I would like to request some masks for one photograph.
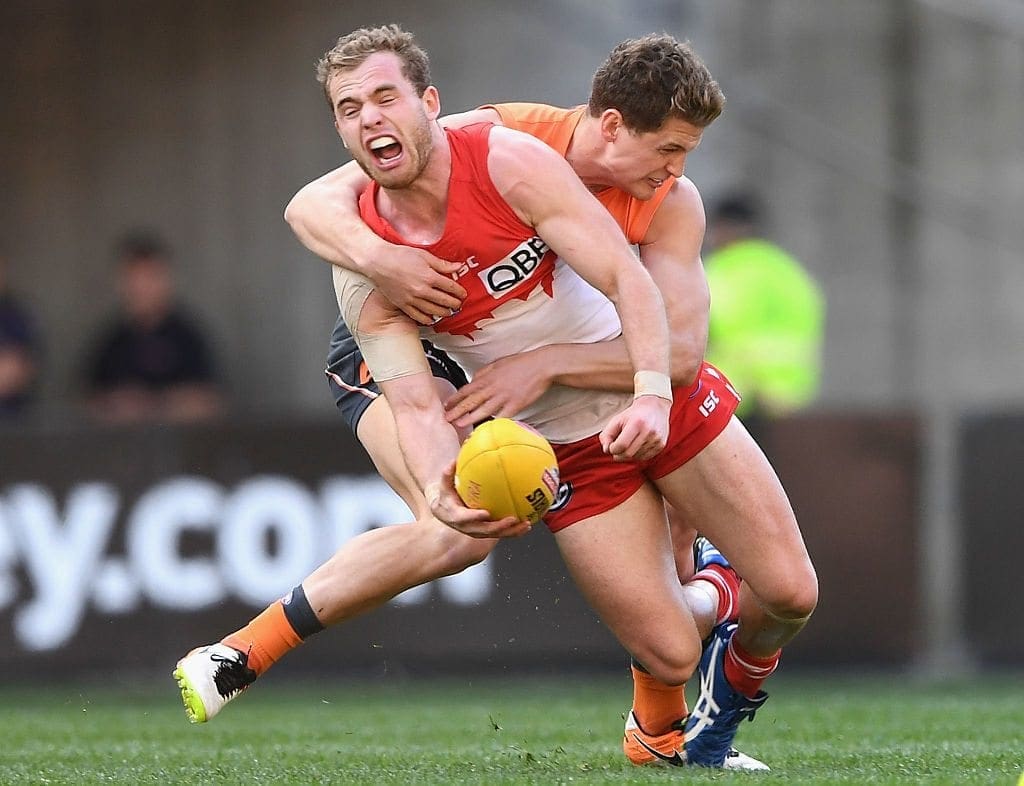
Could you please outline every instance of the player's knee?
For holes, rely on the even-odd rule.
[[[641,647],[634,651],[634,656],[654,678],[668,685],[682,685],[696,672],[699,662],[700,652],[689,647],[675,647],[671,649],[663,649],[648,647]]]
[[[770,603],[766,604],[767,608],[771,615],[781,620],[804,620],[810,617],[816,607],[818,600],[818,584],[816,575],[812,567],[808,565],[805,570],[792,573],[788,576],[788,580],[774,595]]]

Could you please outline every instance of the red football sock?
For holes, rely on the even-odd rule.
[[[673,723],[685,717],[687,712],[683,686],[671,686],[661,682],[648,673],[639,669],[634,665],[632,671],[634,686],[633,709],[637,721],[645,733],[656,736],[667,733]]]
[[[289,622],[284,612],[282,602],[278,599],[257,616],[246,626],[222,639],[221,643],[248,654],[248,666],[260,676],[285,654],[299,645],[302,641]]]
[[[766,657],[760,657],[749,654],[738,642],[734,634],[729,642],[725,656],[723,667],[726,679],[731,686],[739,693],[751,699],[756,695],[765,679],[773,673],[777,666],[781,655],[781,649]]]
[[[715,564],[711,564],[693,575],[690,581],[705,581],[715,586],[718,591],[718,605],[716,615],[715,625],[734,619],[738,612],[738,601],[740,580],[738,575],[734,569]]]

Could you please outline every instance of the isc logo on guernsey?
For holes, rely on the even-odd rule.
[[[518,245],[508,256],[478,273],[487,291],[496,299],[532,276],[551,247],[538,237],[533,237]]]

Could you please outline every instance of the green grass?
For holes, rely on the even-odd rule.
[[[622,713],[629,703],[629,680],[571,676],[559,681],[469,681],[294,684],[271,675],[212,722],[199,727],[187,724],[170,677],[150,690],[88,688],[0,689],[0,783],[5,784],[520,784],[778,783],[795,784],[1016,784],[1024,765],[1024,684],[1016,678],[922,687],[904,679],[772,680],[772,698],[753,723],[742,726],[737,746],[771,764],[769,775],[702,771],[633,769],[621,754]]]

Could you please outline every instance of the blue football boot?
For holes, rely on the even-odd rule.
[[[745,719],[752,720],[755,713],[769,697],[762,691],[751,699],[735,691],[725,678],[724,663],[727,646],[737,627],[736,623],[725,623],[715,628],[704,649],[699,666],[700,680],[699,694],[684,727],[685,748],[688,764],[722,769],[730,753],[740,722]]]
[[[711,565],[718,565],[729,569],[733,569],[731,565],[723,554],[703,535],[699,535],[695,539],[692,547],[694,560],[694,565],[695,571],[699,571]]]

